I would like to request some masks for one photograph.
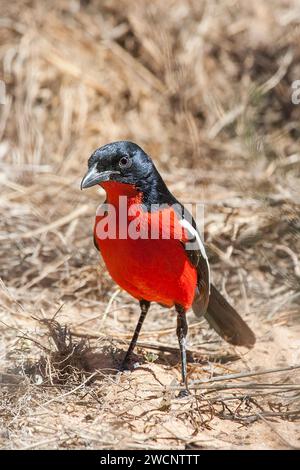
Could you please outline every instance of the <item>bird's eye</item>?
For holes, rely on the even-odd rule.
[[[125,169],[129,168],[131,166],[132,162],[132,160],[128,157],[130,156],[125,155],[124,157],[123,155],[119,161],[119,164],[120,168]]]

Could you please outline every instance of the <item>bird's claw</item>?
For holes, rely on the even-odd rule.
[[[120,367],[119,368],[119,369],[121,372],[130,370],[130,368],[128,362],[123,361]]]
[[[178,398],[185,398],[189,396],[190,394],[189,390],[186,388],[182,390],[181,390],[178,395]]]

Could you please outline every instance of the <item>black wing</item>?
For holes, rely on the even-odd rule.
[[[100,251],[99,247],[98,247],[95,235],[94,233],[93,237],[94,245],[97,250]]]
[[[209,264],[205,249],[204,244],[198,231],[195,221],[185,208],[183,208],[184,211],[180,218],[180,223],[185,230],[188,237],[188,242],[181,242],[190,261],[197,271],[197,286],[194,299],[193,308],[194,311],[197,316],[201,316],[205,314],[207,309],[210,293],[210,271]]]
[[[235,345],[244,346],[251,348],[255,343],[255,335],[239,314],[227,301],[222,295],[210,282],[210,276],[209,265],[204,246],[197,229],[195,222],[189,223],[186,219],[181,219],[181,225],[185,227],[190,236],[190,242],[192,242],[192,250],[188,249],[188,244],[183,245],[190,260],[197,270],[198,278],[196,291],[192,307],[196,316],[204,316],[212,328],[224,339],[231,344]]]

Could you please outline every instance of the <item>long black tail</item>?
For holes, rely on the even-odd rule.
[[[237,312],[226,300],[212,284],[207,310],[204,316],[212,328],[225,340],[231,344],[239,346],[245,346],[249,348],[253,347],[256,341],[254,333],[252,331]],[[203,313],[199,307],[199,302],[195,299],[193,306],[193,310],[196,316],[201,316]]]

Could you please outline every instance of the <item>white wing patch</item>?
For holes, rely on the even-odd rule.
[[[204,245],[196,229],[185,219],[181,219],[180,221],[180,225],[184,228],[191,234],[193,238],[195,238],[199,246],[200,251],[203,258],[207,260],[208,259],[206,253]]]
[[[179,221],[181,226],[186,229],[193,238],[196,239],[201,255],[205,260],[207,265],[208,271],[208,275],[209,287],[210,285],[210,268],[207,256],[204,245],[196,229],[185,219],[182,219]]]

